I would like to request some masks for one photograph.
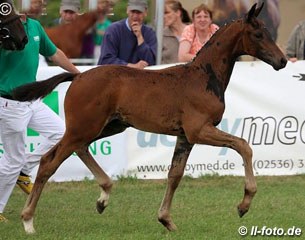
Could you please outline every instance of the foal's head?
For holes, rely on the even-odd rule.
[[[257,8],[255,3],[245,17],[243,21],[243,25],[242,48],[245,54],[253,56],[269,64],[276,70],[286,67],[287,60],[283,53],[275,43],[272,39],[270,34],[267,30],[262,21],[256,18],[262,10],[264,4]]]

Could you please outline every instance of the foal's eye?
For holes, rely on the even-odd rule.
[[[263,37],[263,36],[262,32],[258,32],[254,33],[254,36],[258,39],[262,39]]]

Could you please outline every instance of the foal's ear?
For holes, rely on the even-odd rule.
[[[264,5],[264,1],[263,0],[261,4],[255,11],[255,16],[257,17],[261,11]]]
[[[249,11],[245,16],[245,21],[247,22],[251,22],[251,20],[253,17],[254,15],[255,17],[260,13],[256,11],[259,9],[256,10],[256,7],[257,3],[256,3],[254,4],[253,5]]]

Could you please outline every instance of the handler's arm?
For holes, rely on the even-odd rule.
[[[49,58],[57,65],[61,67],[67,71],[73,73],[80,73],[80,71],[75,67],[61,50],[57,48],[55,54],[50,57]]]

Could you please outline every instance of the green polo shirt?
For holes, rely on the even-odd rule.
[[[56,52],[56,47],[48,37],[40,23],[36,20],[29,18],[23,24],[28,37],[28,42],[23,50],[19,51],[15,51],[5,50],[0,47],[0,95],[10,95],[13,89],[19,86],[36,81],[36,76],[38,68],[39,60],[39,53],[44,56],[48,57],[54,55]]]

